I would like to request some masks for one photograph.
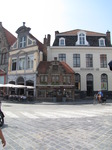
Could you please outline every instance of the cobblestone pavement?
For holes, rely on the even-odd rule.
[[[2,107],[5,114],[5,123],[2,129],[7,142],[7,146],[3,150],[112,150],[112,104],[101,105],[101,104],[94,105],[90,104],[80,105],[52,105],[26,104],[15,104],[3,103]]]

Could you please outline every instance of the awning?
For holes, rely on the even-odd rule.
[[[48,86],[53,87],[74,87],[76,85],[50,85],[52,84],[47,85],[43,85],[40,84],[36,86],[38,87],[42,86],[43,87],[50,87]]]
[[[0,87],[4,87],[17,88],[23,88],[34,89],[34,87],[32,86],[19,85],[9,84],[0,84]]]

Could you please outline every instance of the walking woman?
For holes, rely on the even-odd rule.
[[[1,128],[0,131],[0,137],[3,147],[6,145],[6,142],[3,134]]]

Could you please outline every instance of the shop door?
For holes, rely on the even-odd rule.
[[[87,96],[92,96],[93,92],[93,75],[92,74],[88,74],[87,77]]]

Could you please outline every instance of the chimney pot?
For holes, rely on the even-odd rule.
[[[23,26],[25,26],[25,22],[23,22]]]

